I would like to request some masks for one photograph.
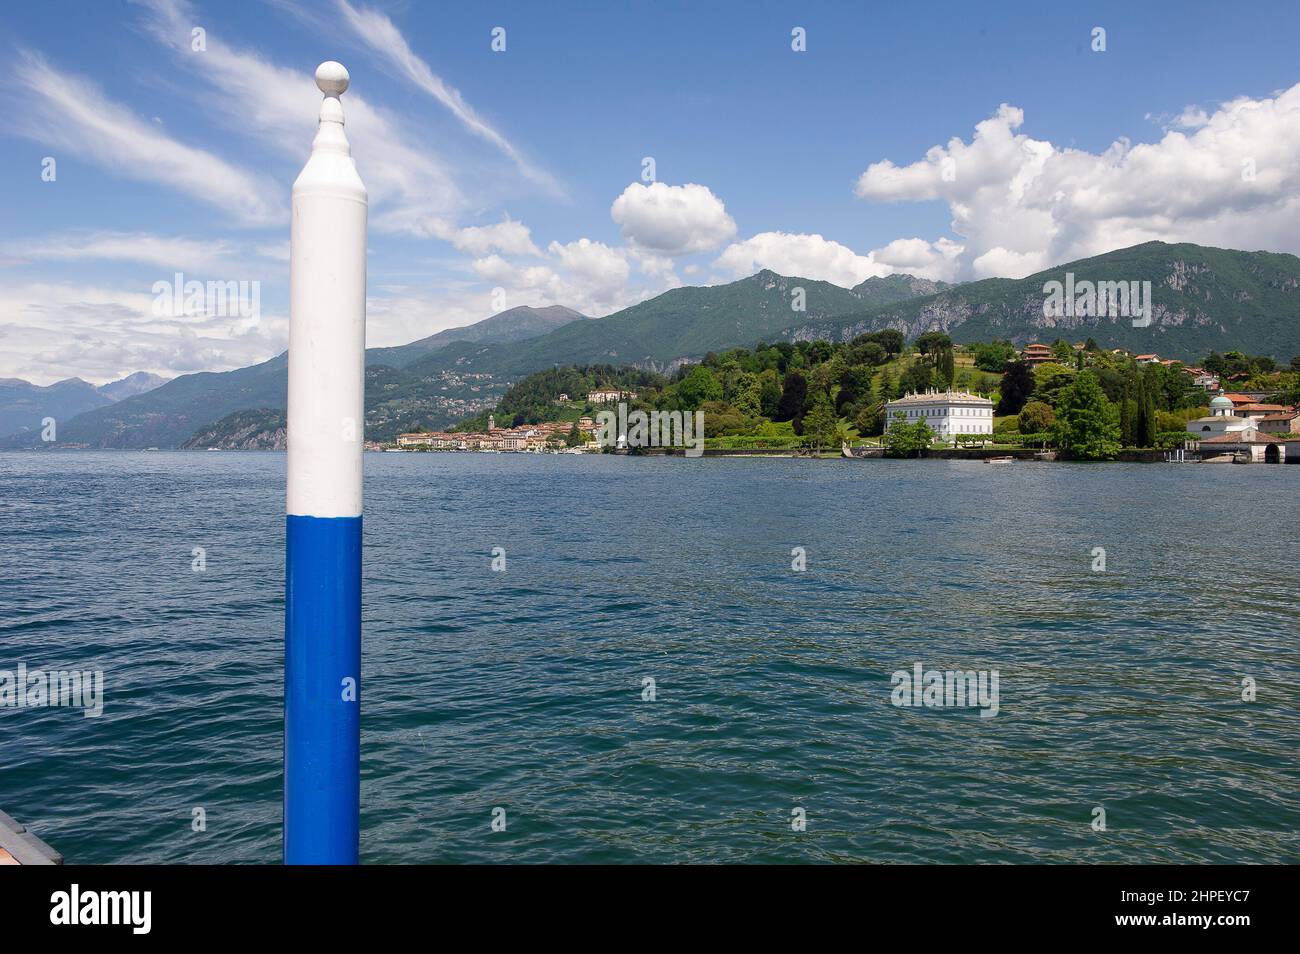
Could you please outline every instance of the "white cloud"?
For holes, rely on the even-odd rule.
[[[1201,106],[1188,105],[1174,121],[1174,125],[1188,129],[1197,129],[1209,123],[1209,116]]]
[[[353,7],[345,0],[336,0],[343,19],[370,48],[384,57],[416,86],[441,103],[469,130],[493,144],[512,160],[523,175],[556,193],[561,191],[552,177],[525,159],[517,148],[478,114],[465,100],[461,93],[435,74],[427,63],[413,52],[405,38],[388,16],[377,10]]]
[[[763,268],[771,269],[781,275],[827,281],[845,287],[851,287],[870,277],[888,274],[893,270],[875,261],[870,255],[862,256],[845,246],[816,234],[795,234],[780,232],[764,232],[738,243],[734,243],[724,250],[714,263],[714,267],[730,272],[736,278],[746,277]]]
[[[676,186],[656,182],[651,184],[631,183],[611,205],[611,217],[621,228],[624,239],[632,246],[670,255],[680,255],[712,250],[736,234],[736,225],[723,204],[706,186],[695,184]]]
[[[669,260],[652,256],[648,259],[633,251],[582,238],[568,243],[553,241],[548,245],[544,263],[518,264],[499,254],[484,255],[473,262],[472,267],[479,280],[505,291],[505,308],[521,305],[539,306],[557,304],[573,308],[590,316],[602,316],[681,284]],[[647,279],[643,283],[632,282],[633,264]]]
[[[961,245],[945,238],[932,242],[917,238],[894,240],[887,245],[870,253],[870,258],[876,263],[889,267],[891,271],[905,273],[924,278],[947,280],[954,278],[957,270],[957,261],[963,249]]]
[[[739,278],[748,276],[765,267],[782,275],[826,281],[848,289],[869,278],[901,272],[924,278],[948,280],[953,278],[962,246],[947,239],[931,242],[918,238],[898,239],[863,256],[842,244],[815,234],[765,232],[731,245],[714,261],[713,266]]]
[[[1135,145],[1122,138],[1100,153],[1055,146],[1018,132],[1025,120],[1022,110],[1004,104],[993,117],[978,123],[970,143],[957,138],[928,150],[924,158],[901,168],[888,160],[870,165],[857,182],[856,194],[871,201],[944,200],[953,214],[953,231],[962,238],[962,249],[955,262],[960,277],[1020,277],[1057,264],[1152,240],[1300,252],[1300,232],[1293,226],[1300,214],[1300,83],[1267,99],[1234,99],[1210,113],[1189,106],[1159,142]]]
[[[402,345],[444,330],[471,324],[489,316],[493,311],[490,293],[476,281],[451,279],[443,279],[432,289],[426,285],[372,287],[367,299],[366,347],[385,347]]]
[[[154,294],[92,285],[36,282],[0,288],[0,376],[13,376],[44,385],[75,375],[100,384],[139,370],[170,376],[197,371],[229,370],[262,361],[284,349],[287,342],[287,316],[262,310],[258,320],[214,315],[176,316],[154,313]]]
[[[206,51],[197,55],[189,47],[191,25],[199,20],[185,0],[139,0],[149,11],[148,26],[154,38],[171,50],[180,64],[205,74],[210,81],[198,91],[205,108],[223,120],[236,134],[257,136],[263,145],[301,165],[317,124],[321,98],[311,73],[275,66],[257,55],[233,49],[209,31]],[[380,231],[449,240],[455,233],[454,221],[466,202],[445,164],[426,145],[410,141],[406,123],[371,104],[352,88],[342,97],[348,138],[369,193],[373,226]]]
[[[673,259],[668,256],[656,254],[636,247],[628,249],[628,253],[636,263],[639,271],[645,275],[666,277],[673,273],[675,267]],[[689,274],[693,274],[690,266],[686,266],[683,270]]]
[[[564,244],[552,241],[547,249],[573,277],[584,282],[591,289],[607,294],[616,293],[628,280],[630,269],[626,253],[603,244],[584,238]]]
[[[22,104],[16,129],[25,136],[103,164],[126,178],[158,183],[222,210],[236,220],[251,225],[275,224],[287,220],[287,210],[276,184],[266,177],[241,168],[206,151],[183,144],[160,131],[156,125],[135,115],[130,109],[108,98],[97,86],[82,78],[58,71],[34,53],[26,52],[19,54],[13,67],[16,82],[31,96]]]
[[[239,267],[246,255],[242,247],[226,240],[206,240],[141,233],[77,231],[6,243],[0,250],[0,263],[7,266],[47,261],[127,261],[156,266],[161,269],[228,274]],[[267,245],[259,248],[256,254],[266,258],[287,261],[287,245],[283,248]]]
[[[530,230],[520,222],[508,219],[501,222],[485,226],[471,226],[458,229],[450,235],[450,240],[457,248],[476,256],[481,256],[495,249],[506,254],[540,256],[541,252],[532,241]]]

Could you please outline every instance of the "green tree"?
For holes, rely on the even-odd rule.
[[[565,440],[566,446],[571,448],[584,444],[586,440],[585,436],[580,429],[577,422],[575,421]]]
[[[744,415],[751,417],[758,417],[761,413],[761,383],[758,375],[750,372],[741,372],[737,382],[737,392],[732,402],[733,406]]]
[[[882,345],[876,341],[864,340],[860,337],[850,344],[847,349],[846,358],[851,365],[865,365],[869,367],[874,367],[885,363],[888,359],[888,353]]]
[[[1057,419],[1053,431],[1056,445],[1070,457],[1082,460],[1101,460],[1114,459],[1121,448],[1117,407],[1108,401],[1095,376],[1089,371],[1082,371],[1073,382],[1060,391],[1056,408]]]
[[[937,331],[928,331],[918,336],[915,342],[917,349],[924,355],[936,354],[952,348],[952,342],[950,336],[945,333]]]
[[[895,329],[885,329],[880,331],[861,336],[855,341],[860,341],[864,339],[868,341],[874,341],[881,345],[889,355],[901,354],[904,343],[904,336],[902,332]]]
[[[948,347],[939,352],[936,358],[936,372],[941,381],[948,387],[952,387],[955,376],[955,357],[952,347]]]
[[[864,365],[856,365],[844,368],[839,377],[839,390],[836,396],[836,413],[847,413],[848,409],[871,397],[871,368]]]
[[[885,433],[884,442],[887,457],[918,457],[929,448],[934,438],[934,433],[923,419],[919,419],[914,423],[908,424],[902,412],[896,412],[893,421]]]
[[[971,346],[975,359],[975,367],[985,371],[1000,374],[1004,372],[1008,363],[1015,358],[1016,350],[1011,342],[1003,340],[995,340],[989,343],[976,343]]]
[[[933,386],[934,373],[929,364],[921,361],[914,361],[901,376],[899,383],[900,390],[904,393],[921,393]]]
[[[880,400],[887,402],[896,399],[900,396],[895,378],[890,369],[887,368],[881,371],[877,391]]]
[[[705,437],[715,437],[733,434],[743,434],[749,430],[750,420],[732,406],[722,401],[711,401],[702,405],[699,409],[703,414]]]
[[[1155,445],[1157,430],[1156,410],[1154,400],[1152,383],[1146,375],[1139,377],[1137,387],[1137,412],[1134,424],[1133,442],[1135,446],[1150,447]]]
[[[860,434],[866,436],[876,436],[884,433],[885,418],[885,406],[883,402],[878,401],[872,403],[864,404],[854,419],[854,424]]]
[[[760,376],[760,404],[762,416],[776,421],[782,392],[780,376],[775,368],[766,368]]]
[[[783,383],[781,395],[774,420],[781,421],[790,421],[802,417],[807,396],[807,380],[801,372],[792,369],[786,375]]]
[[[823,447],[835,447],[843,437],[842,429],[828,396],[819,393],[811,408],[803,420],[804,440],[816,448],[818,454]]]
[[[722,385],[708,368],[701,364],[695,366],[677,386],[679,400],[685,409],[693,410],[706,401],[721,400],[723,396]]]
[[[996,413],[1001,416],[1019,414],[1035,388],[1035,381],[1031,365],[1023,361],[1015,361],[1008,365],[1000,385],[1000,399]]]
[[[1035,434],[1048,432],[1055,423],[1055,414],[1050,405],[1039,401],[1029,401],[1019,413],[1019,429],[1022,434]]]
[[[1131,447],[1134,443],[1134,403],[1131,397],[1131,383],[1126,377],[1119,406],[1120,424],[1120,439],[1123,446]]]

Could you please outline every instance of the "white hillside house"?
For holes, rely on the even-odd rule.
[[[886,405],[887,430],[899,422],[911,425],[922,419],[939,438],[950,438],[956,435],[992,435],[994,402],[986,398],[963,391],[931,391],[909,394]]]

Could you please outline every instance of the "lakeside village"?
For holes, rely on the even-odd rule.
[[[530,376],[511,388],[492,411],[443,431],[419,429],[398,435],[395,442],[371,444],[374,450],[536,453],[674,453],[728,455],[951,457],[1049,459],[1300,463],[1300,356],[1282,368],[1270,357],[1212,353],[1195,364],[1081,342],[1033,343],[1019,349],[1004,341],[957,346],[943,333],[927,332],[907,346],[900,332],[886,329],[838,345],[823,341],[774,344],[707,355],[699,364],[682,364],[670,378],[638,368],[603,366],[553,368]]]

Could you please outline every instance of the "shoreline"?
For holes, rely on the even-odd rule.
[[[1163,450],[1125,450],[1112,460],[1080,461],[1060,457],[1056,451],[1024,448],[936,448],[914,457],[889,458],[878,447],[867,447],[849,458],[837,451],[825,450],[819,453],[800,448],[705,448],[699,456],[707,458],[834,460],[954,460],[981,461],[995,459],[1009,463],[1142,463],[1146,464],[1231,462],[1231,455],[1220,454],[1213,457],[1188,457],[1181,461],[1170,461]],[[366,454],[399,453],[421,455],[488,456],[545,456],[686,457],[685,448],[656,447],[606,455],[598,452],[568,453],[561,452],[426,450],[366,448]],[[60,452],[118,453],[129,454],[162,453],[200,454],[207,453],[260,454],[286,454],[284,449],[228,448],[119,448],[54,447],[2,449],[0,454],[30,454]],[[1285,459],[1282,464],[1300,464],[1300,453]]]

